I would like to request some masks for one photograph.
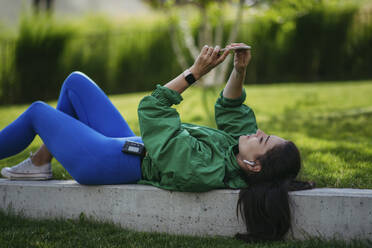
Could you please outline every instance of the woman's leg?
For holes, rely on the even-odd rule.
[[[108,137],[128,137],[135,136],[125,120],[106,95],[88,76],[80,72],[72,72],[66,79],[62,86],[61,92],[58,100],[57,109],[79,120],[95,130]]]
[[[135,136],[125,120],[102,90],[86,75],[80,72],[73,72],[67,77],[62,86],[57,106],[57,109],[79,120],[95,130],[108,137],[130,137]],[[36,152],[32,158],[33,163],[36,165],[42,165],[51,161],[52,157],[47,148],[43,144],[40,149]]]
[[[141,176],[140,165],[140,157],[122,153],[121,149],[126,139],[138,139],[137,137],[119,138],[115,138],[107,137],[70,116],[40,101],[34,103],[20,116],[12,123],[0,132],[0,159],[11,156],[25,149],[33,140],[36,134],[39,135],[51,153],[66,169],[77,182],[84,184],[106,184],[129,183],[135,182],[139,180]]]

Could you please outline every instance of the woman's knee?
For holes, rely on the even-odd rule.
[[[36,101],[32,103],[27,110],[26,109],[25,115],[30,117],[33,118],[40,116],[46,116],[50,109],[53,109],[53,107],[42,101]]]
[[[79,78],[87,78],[87,75],[82,72],[78,71],[73,71],[75,72],[70,73],[66,80],[69,80]]]
[[[73,72],[68,76],[64,82],[63,87],[66,87],[72,89],[81,90],[84,86],[92,84],[93,82],[88,76],[81,72],[77,71]]]
[[[29,107],[28,110],[31,111],[39,111],[44,109],[50,107],[48,104],[42,101],[37,101],[33,102]]]

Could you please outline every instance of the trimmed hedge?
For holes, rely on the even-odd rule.
[[[243,40],[251,40],[255,48],[254,53],[253,70],[250,70],[248,81],[257,83],[268,82],[293,81],[344,80],[351,79],[364,79],[364,77],[349,73],[356,59],[369,60],[367,54],[357,53],[351,43],[352,37],[350,33],[357,10],[358,9],[352,7],[336,9],[322,7],[317,7],[305,14],[297,17],[285,23],[265,17],[256,18],[251,31],[244,36]],[[363,74],[370,78],[372,74],[365,71]],[[361,30],[357,35],[367,35],[367,33],[363,34],[364,30]]]

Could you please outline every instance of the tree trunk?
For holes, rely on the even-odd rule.
[[[184,42],[185,40],[185,45],[188,50],[194,59],[196,59],[199,54],[200,51],[199,47],[196,46],[193,37],[190,26],[188,24],[187,19],[185,13],[181,12],[180,16],[181,16],[179,23],[180,23],[180,28],[182,32],[183,38]]]
[[[54,4],[54,0],[33,0],[32,3],[35,12],[37,13],[41,11],[43,9],[49,12],[52,11],[52,8]]]
[[[173,23],[171,23],[169,29],[170,33],[171,43],[173,50],[175,53],[178,64],[180,65],[183,70],[184,70],[189,67],[185,57],[179,45],[179,43],[177,37],[177,32],[176,25]]]
[[[236,41],[241,23],[243,18],[243,14],[244,0],[240,0],[239,3],[237,10],[236,15],[235,21],[231,30],[229,36],[227,43],[228,44],[232,43],[232,42]],[[218,74],[217,77],[223,79],[225,78],[227,74],[227,70],[230,63],[233,58],[233,56],[229,56],[223,64],[222,64]],[[216,82],[220,84],[223,82]]]

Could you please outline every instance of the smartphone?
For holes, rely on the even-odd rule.
[[[230,50],[242,50],[251,49],[251,46],[234,46],[236,47],[231,47]],[[221,54],[227,49],[225,48],[224,48],[220,50],[219,53],[220,54]]]
[[[122,150],[123,153],[127,153],[144,157],[146,152],[144,145],[141,143],[129,141],[126,141],[126,142],[123,147]]]

